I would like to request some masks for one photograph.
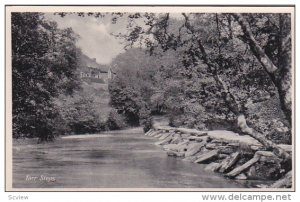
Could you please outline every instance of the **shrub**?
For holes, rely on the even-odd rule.
[[[140,119],[139,120],[140,124],[143,128],[144,132],[145,132],[149,131],[152,127],[152,118],[150,114],[150,110],[145,107],[147,106],[145,106],[140,109],[139,114]]]
[[[106,128],[110,130],[116,130],[121,129],[125,127],[126,127],[125,119],[124,119],[123,115],[118,113],[116,109],[112,109],[109,114],[108,117],[108,118],[105,125],[106,125]]]
[[[93,98],[86,96],[75,95],[73,96],[69,96],[58,99],[56,104],[59,109],[59,112],[63,121],[64,119],[64,124],[66,124],[64,133],[69,132],[77,134],[93,133],[98,132],[104,130],[104,125],[101,120],[101,115],[95,109],[98,107]]]

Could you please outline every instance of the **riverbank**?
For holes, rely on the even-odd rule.
[[[175,128],[154,124],[153,128],[144,135],[159,139],[155,144],[161,146],[166,152],[168,156],[179,158],[192,163],[205,165],[205,169],[211,171],[220,173],[227,178],[239,180],[263,180],[267,181],[272,180],[280,180],[271,185],[267,184],[257,185],[257,187],[268,188],[266,187],[277,188],[290,188],[292,180],[291,169],[291,165],[287,165],[282,159],[272,152],[265,149],[262,144],[255,139],[247,135],[240,135],[231,131],[220,130],[210,131],[199,131],[194,129],[180,128]],[[292,145],[277,145],[291,155],[292,151]],[[283,178],[283,180],[278,179]]]

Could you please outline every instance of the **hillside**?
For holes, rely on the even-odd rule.
[[[89,76],[81,76],[82,83],[81,87],[83,91],[78,93],[82,95],[83,96],[87,96],[93,98],[93,101],[96,106],[100,106],[95,109],[96,113],[101,115],[101,121],[105,120],[110,110],[110,108],[108,104],[110,99],[108,89],[107,78],[107,74],[109,67],[108,65],[103,65],[98,63],[95,58],[91,58],[84,54],[82,54],[80,58],[80,62],[79,71],[82,72],[89,73]],[[96,78],[97,74],[100,77]]]
[[[101,121],[105,121],[106,120],[110,110],[111,110],[111,107],[109,106],[110,96],[108,90],[108,84],[104,84],[92,82],[88,83],[88,82],[83,81],[81,86],[82,88],[82,92],[78,92],[82,95],[80,96],[87,96],[92,98],[93,100],[94,105],[98,107],[95,108],[95,112],[100,115]]]

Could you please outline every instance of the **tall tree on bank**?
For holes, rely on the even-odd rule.
[[[261,64],[264,69],[269,75],[272,81],[277,88],[280,100],[282,109],[285,114],[288,121],[291,125],[292,113],[292,108],[291,89],[292,85],[291,64],[291,20],[289,14],[278,14],[278,29],[276,34],[277,42],[275,49],[271,50],[274,52],[276,51],[276,63],[271,59],[265,51],[256,40],[253,34],[249,23],[242,14],[234,13],[230,15],[232,15],[240,25],[243,31],[242,37],[245,43],[249,44],[251,50]],[[269,52],[269,55],[273,54]]]
[[[12,25],[12,74],[13,130],[13,137],[20,137],[24,136],[33,137],[38,137],[40,141],[45,141],[52,140],[55,136],[55,127],[60,121],[60,116],[53,103],[53,99],[61,93],[71,94],[74,88],[76,88],[78,82],[76,70],[77,64],[77,56],[78,50],[75,45],[77,37],[71,29],[57,29],[57,23],[45,20],[42,13],[12,13],[11,19]]]
[[[222,95],[222,97],[230,111],[234,113],[237,118],[239,126],[242,132],[246,133],[259,140],[268,149],[276,151],[277,154],[288,159],[289,155],[271,141],[266,139],[264,135],[247,125],[245,110],[246,106],[245,101],[241,99],[237,92],[241,91],[244,86],[235,86],[231,84],[234,74],[232,73],[238,65],[229,61],[237,61],[237,57],[243,57],[243,55],[237,51],[228,49],[222,52],[228,43],[237,43],[240,47],[244,42],[245,52],[248,52],[247,48],[249,47],[256,61],[253,61],[257,69],[259,62],[264,71],[261,77],[267,80],[271,80],[279,96],[282,109],[285,114],[287,122],[291,123],[291,75],[290,54],[291,50],[290,35],[290,15],[286,14],[224,14],[220,15],[210,14],[190,14],[182,13],[181,25],[175,31],[172,27],[169,13],[161,14],[157,15],[149,13],[136,13],[134,14],[128,14],[128,21],[129,33],[116,35],[128,42],[128,46],[133,46],[136,44],[144,44],[152,52],[159,48],[165,51],[172,49],[176,50],[183,47],[186,49],[183,64],[188,68],[193,68],[200,63],[204,63],[208,69],[208,75],[213,77]],[[250,76],[247,72],[250,68],[238,72],[240,77]],[[145,26],[138,23],[132,23],[136,18],[139,23],[141,18],[146,21]],[[231,76],[226,78],[226,69],[231,70]],[[251,32],[250,21],[255,31],[255,35]],[[233,56],[228,58],[232,53],[238,53]],[[251,97],[245,97],[251,101]],[[259,88],[266,88],[264,85]],[[258,37],[260,41],[254,38]],[[265,91],[268,89],[260,89]]]

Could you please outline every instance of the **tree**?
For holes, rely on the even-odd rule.
[[[189,69],[193,69],[201,64],[207,70],[204,76],[213,78],[216,88],[216,93],[220,95],[230,113],[231,111],[238,121],[238,125],[242,132],[249,134],[258,140],[269,149],[276,150],[287,159],[289,155],[270,141],[265,138],[261,133],[248,126],[246,120],[246,111],[248,103],[258,102],[269,99],[275,95],[277,90],[282,108],[289,123],[291,117],[290,102],[291,98],[290,93],[291,82],[290,67],[290,50],[289,45],[290,28],[289,16],[281,14],[246,14],[247,17],[252,20],[255,31],[255,36],[260,38],[260,42],[257,42],[248,23],[241,14],[206,14],[192,13],[190,14],[182,13],[183,20],[180,20],[181,25],[174,29],[169,13],[154,15],[156,14],[143,13],[129,15],[146,21],[145,26],[136,23],[128,23],[129,25],[129,34],[117,35],[130,43],[127,45],[132,46],[137,43],[144,43],[146,47],[149,47],[150,52],[159,47],[164,51],[181,49],[185,49],[183,62],[183,66]],[[268,82],[262,85],[256,85],[251,84],[249,76],[254,73]],[[273,64],[274,57],[269,56],[264,52],[268,50],[270,55],[277,55],[277,63],[281,66],[280,70]],[[257,98],[253,99],[254,90],[259,90],[262,94],[263,99]],[[243,85],[233,85],[241,81]],[[274,34],[276,39],[279,43],[274,43]],[[198,76],[201,77],[201,70]],[[129,22],[133,20],[129,17]],[[248,50],[250,48],[252,55]],[[247,58],[241,60],[245,56]]]
[[[111,105],[116,109],[119,114],[123,114],[126,118],[126,121],[129,125],[136,126],[140,125],[140,111],[145,108],[146,110],[147,106],[147,105],[145,101],[143,100],[141,95],[139,91],[130,86],[128,86],[117,78],[114,79],[114,80],[110,82],[109,86],[109,90],[111,97]]]
[[[12,74],[13,130],[13,137],[19,137],[23,136],[32,137],[37,137],[42,141],[52,140],[57,135],[55,131],[57,121],[61,119],[58,111],[54,106],[53,99],[61,93],[71,94],[76,87],[78,82],[76,70],[78,49],[76,48],[75,43],[77,37],[71,29],[58,29],[56,23],[45,20],[42,13],[12,13],[11,19],[12,23]]]
[[[286,14],[278,14],[278,27],[275,33],[276,40],[277,44],[271,49],[272,51],[269,55],[273,52],[277,52],[276,57],[277,64],[276,66],[272,60],[257,41],[253,35],[250,25],[246,19],[244,18],[242,14],[235,13],[231,14],[239,23],[243,31],[243,40],[250,46],[251,50],[261,64],[264,69],[269,75],[272,81],[277,88],[281,104],[282,109],[284,112],[289,123],[291,124],[292,113],[291,104],[292,103],[291,96],[292,79],[291,72],[291,26],[290,15]]]

